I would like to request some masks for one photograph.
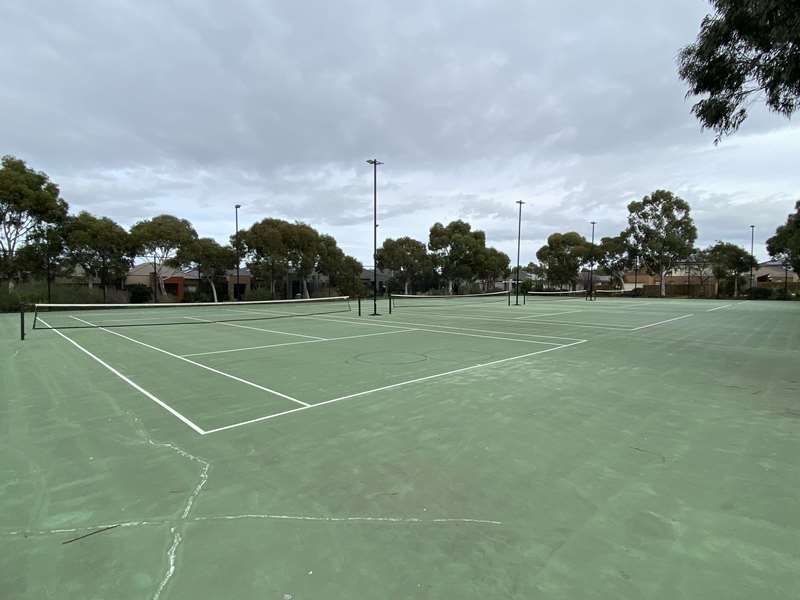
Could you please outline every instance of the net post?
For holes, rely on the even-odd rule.
[[[357,298],[358,312],[358,314],[359,318],[362,314],[361,307],[361,298],[360,294]]]
[[[25,306],[21,302],[20,307],[20,337],[21,341],[25,341]]]
[[[392,314],[392,297],[390,289],[388,292],[388,310],[389,314]]]
[[[507,305],[510,306],[511,306],[511,293],[509,290],[508,294],[508,298]]]

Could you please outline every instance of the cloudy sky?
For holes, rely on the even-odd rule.
[[[658,188],[671,189],[691,203],[702,245],[720,239],[749,246],[749,224],[756,224],[756,254],[764,258],[763,242],[786,217],[800,193],[800,126],[756,108],[739,133],[715,146],[693,117],[675,66],[679,48],[692,41],[709,6],[704,0],[513,2],[464,0],[384,2],[150,1],[88,1],[40,2],[4,1],[0,21],[0,111],[0,153],[16,155],[55,179],[72,208],[109,216],[126,225],[165,212],[190,219],[201,234],[225,241],[235,227],[233,205],[240,202],[243,226],[268,216],[304,221],[336,237],[346,251],[371,264],[372,172],[365,159],[379,157],[379,239],[407,235],[426,241],[430,224],[461,218],[486,231],[488,242],[515,256],[516,200],[524,200],[522,262],[528,262],[550,232],[575,230],[589,236],[591,219],[597,221],[597,236],[616,234],[625,224],[626,204]]]

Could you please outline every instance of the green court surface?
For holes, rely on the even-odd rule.
[[[0,598],[160,599],[215,598],[295,600],[416,598],[435,599],[779,599],[800,597],[800,303],[607,298],[596,301],[530,298],[524,306],[487,303],[399,304],[390,316],[385,301],[377,317],[348,312],[220,323],[35,330],[19,341],[19,315],[0,315]],[[102,313],[86,313],[83,322],[111,325]]]

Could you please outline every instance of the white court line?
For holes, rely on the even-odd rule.
[[[578,322],[570,322],[546,320],[539,321],[534,319],[538,317],[532,316],[531,318],[524,321],[525,323],[544,324],[566,325],[571,326],[603,329],[621,331],[632,331],[628,328],[623,326],[600,325]],[[515,322],[519,324],[519,320]]]
[[[318,343],[352,339],[401,333],[411,332],[419,330],[410,328],[396,331],[380,332],[367,334],[363,334],[316,340],[307,340],[272,344],[250,347],[195,353],[181,355],[184,357],[191,357],[202,356],[263,349],[287,346]]]
[[[454,333],[449,331],[443,331],[439,329],[430,329],[429,327],[452,329],[462,332],[466,331],[499,334],[507,334],[513,336],[518,336],[541,337],[571,341],[586,341],[575,338],[561,338],[553,336],[542,336],[535,334],[529,334],[514,332],[506,332],[500,331],[465,328],[427,323],[415,323],[399,321],[392,321],[401,325],[380,324],[373,322],[366,322],[355,317],[349,318],[355,320],[348,320],[334,319],[319,317],[306,317],[310,319],[323,320],[345,324],[355,324],[379,327],[385,327],[397,329],[405,325],[415,326],[415,330],[441,334],[449,334]],[[525,340],[517,338],[494,336],[495,339],[501,339],[510,341],[527,342],[548,345],[561,345],[560,343],[548,342],[536,340]],[[492,339],[492,336],[462,333],[458,333],[454,335],[468,335],[472,337],[487,337]]]
[[[306,338],[318,341],[326,341],[328,338],[281,331],[250,326],[227,322],[209,320],[191,316],[186,316],[184,318],[198,321],[208,323],[253,330],[274,333],[291,336]]]
[[[75,341],[52,327],[44,320],[40,317],[37,317],[48,329],[54,332],[72,344],[84,353],[139,392],[169,412],[198,433],[203,435],[208,433],[189,419],[148,391],[143,388]]]
[[[686,318],[694,316],[694,314],[686,314],[684,315],[665,320],[654,323],[652,323],[631,329],[629,331],[636,331],[658,325],[667,323]]]
[[[518,360],[584,343],[587,340],[581,340],[572,343],[511,357],[474,365],[401,382],[342,396],[307,406],[293,409],[212,429],[206,430],[204,435],[218,432],[272,419],[289,414],[311,409],[335,403],[340,401],[400,387],[481,368]]]
[[[571,310],[569,311],[564,311],[552,313],[533,314],[521,317],[515,317],[516,320],[524,320],[534,318],[539,318],[543,317],[556,316],[566,314],[573,314],[575,313],[586,312],[582,310]]]
[[[732,306],[732,304],[727,304],[725,305],[720,306],[710,309],[709,309],[705,312],[711,312],[722,309]]]
[[[390,320],[401,325],[379,324],[372,321],[365,321],[358,317],[344,317],[346,320],[321,317],[315,317],[309,316],[304,318],[350,324],[361,324],[369,326],[399,328],[403,325],[419,326],[419,331],[427,331],[437,333],[445,333],[438,330],[430,329],[425,329],[425,327],[433,327],[451,329],[459,331],[466,331],[496,334],[510,334],[508,335],[542,338],[570,341],[587,341],[577,338],[565,337],[517,332],[508,332],[493,330],[487,330],[435,324],[436,323],[415,323],[402,321],[398,321],[393,318]],[[518,322],[510,320],[508,322],[519,324]]]
[[[306,407],[310,405],[297,399],[277,391],[222,371],[216,369],[165,350],[103,327],[98,327],[97,325],[74,316],[70,317],[91,326],[96,327],[108,333],[122,338],[172,357],[209,371],[272,394],[283,398]]]
[[[543,321],[536,321],[532,319],[540,318],[540,315],[532,315],[524,320],[525,323],[541,323],[548,324],[571,325],[625,331],[629,331],[629,328],[622,326],[607,326],[575,322]],[[436,313],[436,316],[487,321],[496,321],[520,324],[520,320],[516,317],[507,319],[492,317],[486,317],[459,315],[440,313]],[[558,339],[577,339],[575,338],[558,338],[554,336],[548,336],[538,335],[535,337],[546,337]],[[526,335],[524,334],[510,333],[513,335]],[[394,322],[402,323],[400,320]],[[430,323],[426,325],[434,325]]]
[[[437,329],[426,329],[426,327],[432,327],[452,329],[460,331],[470,331],[494,334],[506,334],[514,336],[521,336],[554,339],[572,341],[584,341],[577,338],[573,338],[513,332],[506,332],[491,330],[487,330],[449,326],[430,323],[414,323],[391,320],[402,325],[409,325],[413,326],[420,331],[426,331],[436,333],[450,333],[441,331]],[[390,327],[396,329],[404,329],[398,325],[381,324],[373,322],[366,322],[362,318],[345,316],[336,318],[308,315],[296,315],[297,318],[301,318],[334,322],[344,324],[358,324],[379,327]],[[535,341],[531,339],[530,343],[546,344],[551,345],[559,345],[552,342]],[[493,339],[501,339],[524,342],[529,341],[505,337]],[[518,323],[515,319],[493,319],[514,323]],[[489,337],[487,336],[470,334],[474,337]],[[259,311],[247,311],[251,313]]]

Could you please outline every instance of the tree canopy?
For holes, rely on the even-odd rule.
[[[14,258],[18,247],[26,242],[41,224],[62,222],[66,218],[68,207],[67,203],[61,198],[58,186],[52,182],[46,174],[30,169],[23,160],[8,155],[3,157],[0,163],[0,265],[4,275],[9,277],[9,285],[13,285],[13,279],[10,275],[15,269]]]
[[[659,277],[662,297],[666,294],[665,281],[666,275],[678,261],[685,259],[690,255],[697,235],[696,228],[690,214],[689,203],[666,190],[658,190],[640,200],[629,203],[628,228],[625,233],[626,243],[633,248],[648,272]]]
[[[591,246],[590,242],[577,232],[569,232],[565,233],[554,233],[549,236],[546,244],[537,251],[536,255],[545,271],[547,280],[551,286],[562,288],[566,286],[574,289],[579,276],[579,269],[589,257]]]
[[[733,292],[734,296],[738,296],[740,275],[757,266],[756,260],[744,249],[734,244],[723,242],[718,242],[707,250],[710,264],[714,275],[718,282],[728,280],[733,284]]]
[[[679,75],[690,86],[687,95],[704,97],[691,108],[703,127],[715,130],[718,142],[722,136],[735,132],[747,116],[747,107],[754,97],[762,95],[768,109],[788,117],[797,110],[800,100],[800,4],[795,0],[711,0],[715,12],[703,19],[696,41],[682,49],[679,56]]]
[[[485,286],[494,275],[508,271],[508,256],[497,251],[487,253],[485,233],[479,230],[473,230],[470,224],[460,220],[450,222],[447,226],[437,222],[430,228],[428,248],[432,252],[435,267],[446,282],[448,292],[457,293],[464,283],[483,277]],[[505,266],[500,267],[505,257]]]
[[[227,246],[222,246],[212,238],[199,238],[182,245],[177,251],[175,257],[171,259],[170,264],[177,267],[189,267],[197,269],[199,277],[207,282],[211,290],[213,301],[218,302],[217,282],[225,277],[227,270],[236,267],[236,253],[233,247]]]
[[[767,248],[770,255],[780,260],[786,265],[790,265],[796,273],[800,273],[800,200],[795,203],[795,212],[789,215],[785,224],[778,227],[774,235],[767,240]]]
[[[86,274],[89,286],[91,288],[94,277],[98,277],[103,285],[104,292],[111,281],[124,277],[132,264],[133,246],[127,231],[108,217],[97,217],[83,210],[76,216],[68,218],[65,224],[66,247],[71,263],[79,265]]]
[[[407,294],[413,291],[419,291],[425,287],[425,283],[434,269],[434,261],[427,251],[425,244],[409,237],[384,240],[382,247],[377,250],[377,264],[380,269],[389,269],[393,271],[396,284],[403,288],[403,292]]]
[[[633,266],[633,253],[623,234],[611,237],[603,237],[595,250],[595,258],[599,266],[610,276],[612,280],[618,284],[621,290],[623,287],[623,278],[625,271]]]
[[[160,215],[148,220],[144,220],[137,223],[130,229],[131,241],[137,255],[145,256],[152,260],[153,270],[154,299],[158,298],[159,291],[163,296],[165,293],[161,269],[165,262],[173,258],[179,249],[197,240],[197,234],[190,222],[171,215]]]

